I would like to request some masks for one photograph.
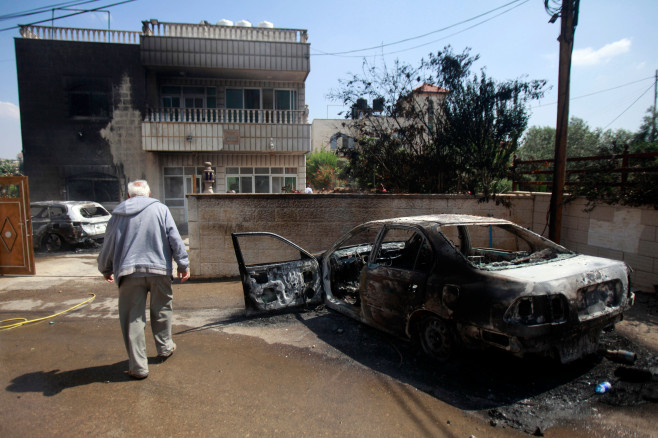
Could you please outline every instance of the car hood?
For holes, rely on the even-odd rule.
[[[618,279],[627,287],[629,268],[624,262],[585,255],[579,255],[566,259],[543,263],[500,270],[490,273],[496,277],[517,283],[526,283],[524,294],[532,294],[544,292],[561,292],[566,293],[571,292],[575,293],[580,288],[610,280]]]

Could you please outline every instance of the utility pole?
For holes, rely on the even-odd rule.
[[[656,75],[653,79],[653,109],[651,121],[651,137],[649,137],[649,141],[656,141],[656,101],[658,101],[658,70],[656,70]]]
[[[558,100],[555,149],[553,179],[549,215],[549,238],[557,243],[560,243],[562,219],[563,194],[566,177],[567,135],[568,130],[569,110],[570,73],[575,29],[578,20],[579,0],[562,0],[561,8],[552,11],[549,7],[549,0],[545,0],[545,9],[553,14],[550,22],[553,23],[559,16],[561,20],[561,31],[558,39],[560,46],[558,88]]]

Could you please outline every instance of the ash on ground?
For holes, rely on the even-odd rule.
[[[347,358],[410,385],[454,406],[487,419],[491,427],[509,427],[535,435],[542,435],[547,428],[571,420],[585,419],[596,415],[601,404],[616,406],[632,406],[658,402],[658,357],[656,353],[612,331],[602,335],[601,348],[609,350],[626,350],[634,352],[638,357],[633,365],[619,363],[598,354],[564,365],[555,360],[536,357],[520,359],[502,352],[492,351],[463,351],[454,359],[443,364],[427,359],[416,345],[393,337],[320,306],[315,309],[282,314],[249,317],[235,323],[250,326],[285,326],[300,322],[327,344],[343,353]],[[600,394],[595,391],[596,385],[605,381],[612,383],[609,392]],[[650,299],[650,306],[657,301],[655,297]],[[658,313],[657,308],[649,311]]]

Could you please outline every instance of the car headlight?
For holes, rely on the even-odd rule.
[[[568,302],[565,296],[561,294],[553,295],[525,296],[517,299],[507,310],[504,316],[504,321],[510,324],[531,326],[552,323],[561,323],[567,321],[568,306]]]

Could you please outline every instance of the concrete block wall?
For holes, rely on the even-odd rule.
[[[310,252],[319,252],[328,248],[335,240],[355,226],[366,221],[394,217],[444,213],[480,215],[508,219],[540,234],[548,235],[547,214],[551,194],[527,193],[514,193],[504,197],[511,202],[510,208],[492,203],[479,203],[471,197],[456,195],[334,194],[188,194],[188,215],[191,273],[197,278],[217,278],[238,276],[238,269],[231,238],[233,232],[265,231],[275,233],[294,242]],[[585,212],[585,201],[577,200],[565,206],[563,214],[562,245],[585,254],[624,260],[634,269],[634,285],[642,290],[653,291],[658,281],[658,212],[652,209],[635,209],[608,207],[598,207],[590,213]]]
[[[600,205],[590,212],[586,212],[586,200],[578,199],[567,204],[563,210],[562,236],[561,244],[575,251],[586,254],[625,261],[633,270],[632,280],[634,287],[647,292],[655,292],[658,285],[658,210],[650,207],[631,208],[622,206]]]

